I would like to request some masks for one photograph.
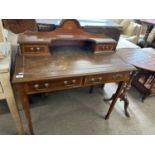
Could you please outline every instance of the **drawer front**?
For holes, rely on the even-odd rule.
[[[96,51],[113,51],[115,47],[115,44],[111,43],[105,43],[101,44],[97,44],[96,47]]]
[[[95,75],[89,76],[85,78],[85,85],[95,85],[105,83],[115,82],[127,80],[129,79],[130,75],[128,72],[123,72],[125,73],[121,73],[105,74]]]
[[[41,45],[43,44],[36,45],[38,44],[34,45],[30,45],[26,44],[27,45],[23,44],[25,45],[21,45],[21,54],[26,55],[34,56],[43,55],[49,55],[48,49],[48,45],[43,45],[45,44]]]
[[[3,89],[0,81],[0,93],[3,93]]]
[[[60,90],[73,88],[80,87],[82,84],[82,78],[78,77],[74,78],[67,78],[56,80],[44,81],[32,82],[27,85],[28,87],[28,92],[31,93],[40,92],[45,91],[43,92],[48,91]]]

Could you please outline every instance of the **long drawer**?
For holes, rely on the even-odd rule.
[[[119,72],[121,73],[106,74],[93,75],[89,76],[88,76],[85,78],[84,85],[93,85],[105,83],[115,82],[128,80],[130,76],[130,73],[128,72],[121,72],[123,73]]]
[[[130,73],[128,72],[123,72],[121,73],[105,74],[91,75],[84,77],[73,77],[60,79],[52,80],[48,80],[31,82],[26,84],[27,90],[30,93],[46,92],[51,91],[67,89],[75,88],[80,87],[94,85],[100,84],[113,82],[126,81],[129,79],[130,75]]]
[[[27,84],[27,88],[29,93],[33,93],[42,92],[51,91],[58,90],[69,89],[79,87],[82,85],[82,79],[84,78],[80,77],[74,77],[76,78],[71,77],[73,78],[68,78],[60,79],[45,81],[32,82]]]

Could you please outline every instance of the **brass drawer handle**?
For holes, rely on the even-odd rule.
[[[75,78],[74,80],[73,80],[70,82],[66,80],[64,82],[65,86],[69,87],[74,85],[76,82]]]
[[[68,84],[69,83],[66,79],[64,82],[64,84]],[[72,80],[72,82],[71,80],[72,84],[76,83],[76,80]]]
[[[67,79],[65,82],[64,80],[64,84],[68,84],[68,83]]]
[[[101,49],[104,50],[105,48],[105,46],[101,46]]]
[[[44,85],[47,89],[49,87],[49,83],[45,83]]]
[[[109,48],[108,44],[106,47],[107,51]]]
[[[72,83],[76,83],[76,80],[72,80]]]
[[[29,49],[32,51],[34,51],[34,48],[32,47]]]
[[[35,49],[38,51],[40,51],[40,48],[38,47]]]
[[[121,74],[115,74],[117,75],[113,75],[112,78],[114,79],[118,79],[123,77],[123,75]]]
[[[102,77],[101,77],[98,78],[100,82],[102,79]]]
[[[95,78],[91,78],[91,81],[94,82],[95,82],[96,79]],[[103,78],[101,77],[100,76],[97,80],[101,81]]]
[[[91,81],[95,81],[95,78],[91,78]]]
[[[35,84],[34,87],[35,88],[37,88],[35,89],[39,88],[39,84]]]

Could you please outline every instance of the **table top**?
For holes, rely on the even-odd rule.
[[[17,56],[16,61],[15,72],[13,78],[13,83],[25,82],[39,80],[46,80],[62,78],[67,77],[73,77],[98,74],[105,73],[114,73],[126,71],[132,71],[136,68],[131,65],[125,63],[116,53],[106,54],[101,54],[97,55],[90,51],[77,48],[74,47],[72,50],[70,46],[70,48],[61,48],[58,50],[52,51],[52,55],[50,56],[39,57],[39,56],[35,57],[31,57]],[[17,78],[17,75],[19,75],[19,78]],[[21,79],[20,77],[21,74]]]
[[[150,71],[155,71],[155,49],[149,48],[138,48],[136,49],[120,49],[116,51],[118,54],[122,59],[130,64],[131,64],[138,68],[143,69]]]

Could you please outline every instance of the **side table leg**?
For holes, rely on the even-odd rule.
[[[105,117],[106,121],[108,119],[115,105],[117,100],[119,97],[122,91],[125,84],[126,83],[121,81],[119,84],[117,89],[115,95],[113,95],[113,99],[109,109]]]
[[[128,109],[129,103],[127,96],[125,96],[127,95],[123,96],[122,100],[124,101],[124,110],[126,117],[130,117],[130,115],[127,109]]]
[[[137,73],[135,72],[136,71],[132,72],[129,80],[127,81],[123,91],[122,90],[122,94],[120,96],[120,100],[123,101],[124,101],[124,110],[126,117],[130,117],[130,115],[127,109],[128,109],[129,103],[127,96],[127,94],[131,86],[132,81],[134,77]]]

